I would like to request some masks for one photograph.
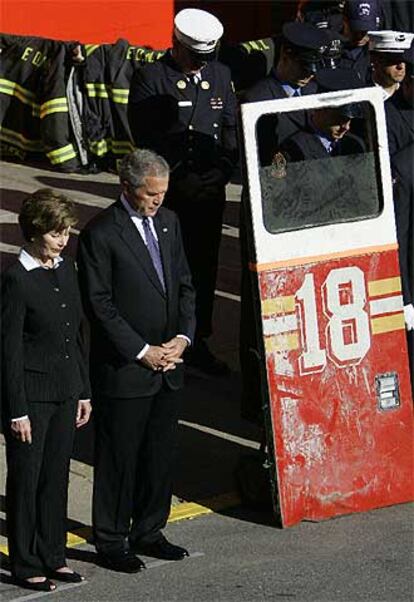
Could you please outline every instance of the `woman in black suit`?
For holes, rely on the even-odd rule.
[[[67,499],[69,464],[75,430],[88,422],[91,411],[88,371],[81,336],[82,310],[74,261],[61,255],[69,239],[69,230],[76,222],[73,203],[64,195],[49,189],[40,189],[24,201],[19,217],[19,221],[26,243],[16,262],[4,273],[2,299],[2,366],[5,407],[5,427],[7,462],[6,509],[7,513],[9,552],[12,573],[20,586],[41,591],[52,591],[57,587],[50,579],[79,583],[83,578],[66,566],[65,555]]]

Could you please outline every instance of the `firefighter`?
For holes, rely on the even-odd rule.
[[[414,81],[414,39],[409,50],[404,52],[403,57],[406,67],[406,73],[405,77],[396,93],[385,104],[389,150],[391,157],[397,152],[409,145],[414,143],[414,89],[413,85]]]
[[[370,59],[372,67],[372,80],[373,84],[383,89],[383,96],[385,101],[392,97],[394,93],[398,90],[405,76],[405,60],[403,56],[404,52],[409,49],[414,36],[414,34],[404,32],[390,31],[378,31],[369,33],[369,41]]]
[[[380,25],[380,14],[378,0],[347,0],[344,8],[343,19],[343,29],[342,33],[346,40],[341,59],[339,62],[338,67],[350,69],[357,73],[363,83],[368,83],[370,76],[370,65],[368,44],[369,40],[368,32],[374,31],[378,29]]]
[[[220,21],[210,13],[196,9],[184,9],[177,14],[174,21],[173,47],[156,63],[148,65],[135,73],[131,83],[128,112],[131,131],[137,146],[150,148],[165,157],[171,168],[170,188],[165,201],[166,206],[176,211],[180,220],[185,247],[197,296],[196,301],[197,327],[194,344],[188,362],[207,373],[214,375],[222,375],[228,372],[227,366],[212,354],[206,341],[212,332],[212,314],[225,196],[225,187],[230,178],[237,159],[236,120],[236,100],[231,81],[230,70],[215,60],[218,43],[224,31]]]
[[[243,102],[250,102],[286,98],[311,94],[317,92],[317,86],[314,81],[314,77],[318,69],[323,66],[323,59],[330,42],[330,35],[324,30],[320,30],[312,25],[305,23],[292,22],[284,24],[280,42],[280,51],[278,60],[270,74],[258,82],[244,94]],[[272,116],[266,119],[262,119],[259,125],[258,135],[262,143],[260,157],[263,164],[270,161],[271,157],[268,152],[277,144],[281,144],[285,139],[304,126],[304,115],[302,111],[297,111],[294,115],[277,118]]]
[[[364,152],[365,148],[362,139],[350,132],[352,120],[363,116],[361,107],[356,103],[352,103],[335,108],[323,108],[312,111],[306,117],[306,127],[289,138],[281,147],[282,153],[288,161],[299,161],[323,158],[330,156],[340,156]],[[315,78],[318,85],[318,92],[328,92],[360,88],[362,84],[357,74],[347,69],[322,69]]]
[[[282,35],[278,42],[279,48],[278,58],[270,74],[255,84],[244,96],[244,102],[251,102],[292,97],[315,93],[318,85],[314,82],[315,73],[323,64],[323,59],[330,41],[330,35],[308,23],[290,22],[283,26]],[[245,191],[242,196],[240,222],[240,238],[242,275],[241,284],[240,359],[242,379],[241,415],[248,420],[261,423],[262,417],[262,405],[264,401],[266,386],[261,346],[259,339],[259,326],[255,308],[255,284],[248,267],[252,255],[248,242],[250,237],[247,231],[250,220],[246,217],[249,210]],[[258,125],[258,139],[260,143],[259,155],[262,164],[270,164],[277,149],[285,139],[305,127],[305,115],[303,111],[296,111],[294,116],[287,116],[262,118]]]

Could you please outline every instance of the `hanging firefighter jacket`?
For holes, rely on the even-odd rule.
[[[123,38],[112,44],[87,44],[80,46],[78,42],[64,42],[34,37],[0,34],[1,61],[0,80],[0,153],[3,158],[14,160],[46,159],[56,168],[66,171],[92,170],[95,165],[103,169],[116,167],[117,160],[135,148],[128,121],[127,112],[130,83],[135,70],[162,57],[166,50],[153,50],[147,47],[131,45]],[[246,88],[269,72],[273,63],[275,50],[273,39],[268,38],[230,46],[222,45],[218,59],[230,67],[237,90]],[[84,60],[74,60],[78,48]]]
[[[1,34],[0,39],[1,54],[0,89],[0,151],[3,158],[23,160],[38,159],[45,156],[52,165],[68,171],[75,169],[79,166],[77,149],[74,143],[68,112],[68,104],[66,94],[66,77],[68,57],[73,49],[74,43],[48,40],[42,38]]]
[[[93,45],[85,45],[86,60],[84,76],[85,82],[87,113],[86,122],[94,123],[95,127],[86,126],[89,148],[90,152],[99,159],[105,157],[108,165],[115,166],[117,160],[127,153],[132,151],[135,147],[128,123],[127,112],[130,81],[135,70],[142,67],[145,63],[157,60],[163,55],[165,51],[159,51],[137,46],[131,46],[127,40],[119,39],[115,44]]]

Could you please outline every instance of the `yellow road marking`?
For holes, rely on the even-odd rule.
[[[199,503],[193,502],[184,502],[172,507],[168,521],[170,523],[186,519],[191,519],[199,516],[216,512],[236,506],[240,504],[240,500],[236,493],[230,493],[217,496]],[[74,532],[67,532],[67,547],[73,547],[84,544],[91,539],[92,533],[92,528],[87,526],[81,528]],[[8,547],[6,543],[0,546],[0,553],[8,556]]]

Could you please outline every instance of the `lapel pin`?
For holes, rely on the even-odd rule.
[[[168,228],[165,227],[161,230],[164,232],[168,232]]]
[[[183,80],[178,80],[176,84],[177,88],[181,90],[185,89],[186,87],[186,82]]]

